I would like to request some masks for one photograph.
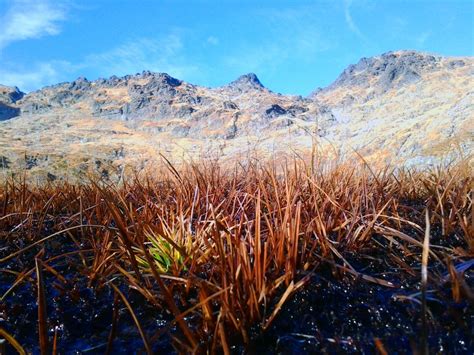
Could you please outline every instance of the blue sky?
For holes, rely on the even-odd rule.
[[[474,49],[474,2],[470,0],[428,1],[385,1],[363,0],[317,1],[242,1],[144,0],[139,1],[109,0],[0,0],[0,83],[19,86],[22,90],[29,91],[48,85],[84,76],[91,80],[107,76],[132,74],[146,70],[165,72],[191,83],[213,87],[223,85],[248,72],[255,72],[265,86],[276,92],[306,95],[318,87],[323,87],[331,83],[347,65],[357,62],[361,58],[380,54],[389,50],[412,49],[432,52],[444,55],[473,55]]]

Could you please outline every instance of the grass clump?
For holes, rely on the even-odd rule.
[[[375,171],[362,164],[326,164],[315,168],[296,160],[278,165],[251,162],[230,167],[214,162],[193,163],[159,170],[155,175],[127,179],[119,186],[96,181],[85,184],[52,183],[34,187],[23,181],[7,181],[0,191],[0,211],[2,300],[9,338],[35,349],[69,349],[71,334],[65,316],[70,306],[84,313],[92,311],[83,299],[104,309],[104,317],[95,333],[105,334],[103,339],[84,347],[103,346],[109,353],[131,331],[120,324],[127,321],[135,327],[136,346],[149,353],[171,346],[177,352],[230,352],[254,347],[260,338],[279,331],[274,326],[299,291],[311,289],[320,277],[332,285],[344,281],[348,285],[367,284],[390,293],[397,302],[403,301],[408,312],[422,312],[414,304],[420,304],[418,293],[421,278],[423,243],[427,227],[432,226],[429,251],[425,248],[423,265],[428,269],[422,292],[427,299],[434,298],[445,306],[420,326],[420,334],[443,332],[445,324],[437,318],[454,302],[462,307],[458,338],[463,339],[462,327],[469,327],[469,308],[462,302],[472,302],[472,281],[468,276],[474,251],[472,195],[472,172],[466,162],[426,171],[380,169]],[[360,337],[358,341],[334,341],[339,346],[349,346],[356,350],[383,348],[397,343],[374,330],[368,333],[354,333],[350,339]],[[30,291],[37,288],[40,319],[25,318],[12,311],[20,300],[35,297]],[[321,350],[332,338],[318,331],[315,348]],[[20,329],[33,320],[38,323],[39,333],[30,334]],[[336,306],[328,302],[327,311],[338,311]],[[414,342],[412,349],[424,349],[425,345]],[[415,291],[411,294],[399,294],[408,287]],[[121,303],[128,313],[118,312]],[[160,342],[167,337],[167,345]]]

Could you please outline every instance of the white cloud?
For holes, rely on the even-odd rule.
[[[419,34],[419,35],[415,37],[415,42],[416,42],[418,46],[423,46],[430,37],[432,33],[431,31],[425,31]]]
[[[219,44],[219,39],[217,37],[213,36],[209,36],[206,41],[208,45],[214,45],[214,46]]]
[[[181,36],[175,32],[164,37],[155,39],[147,38],[130,41],[108,51],[87,56],[81,66],[92,68],[104,75],[121,75],[132,74],[144,70],[148,70],[168,73],[179,78],[188,77],[197,72],[197,66],[188,64],[186,59],[183,54],[184,45]]]
[[[353,1],[351,0],[345,0],[344,3],[344,12],[346,23],[351,31],[364,42],[367,43],[369,42],[366,36],[364,35],[356,24],[352,17],[352,15],[350,9],[351,6]]]
[[[42,87],[48,85],[55,84],[63,80],[66,74],[73,72],[77,69],[72,64],[66,61],[52,61],[50,62],[45,62],[37,63],[27,70],[21,70],[15,69],[9,70],[4,68],[0,68],[0,83],[9,86],[16,86],[20,88],[20,90],[28,92]]]
[[[57,35],[60,31],[59,22],[65,20],[66,16],[65,7],[57,2],[53,4],[45,0],[16,0],[13,4],[0,19],[0,50],[12,42],[36,38],[49,35]]]
[[[59,60],[53,60],[49,62],[37,62],[29,68],[18,68],[12,62],[0,68],[0,83],[9,86],[17,86],[24,91],[36,90],[46,85],[50,85],[63,81],[70,81],[79,76],[83,76],[85,72],[97,73],[104,78],[113,75],[121,76],[148,70],[159,72],[164,72],[181,79],[185,78],[190,81],[198,79],[201,74],[197,65],[191,65],[183,53],[184,46],[181,36],[175,32],[166,36],[154,39],[146,38],[130,41],[102,53],[91,54],[76,62],[71,62]]]
[[[335,44],[330,40],[330,36],[320,24],[319,17],[327,16],[330,9],[323,6],[302,6],[289,10],[280,11],[280,10],[267,11],[268,21],[269,26],[272,30],[274,36],[280,40],[280,47],[282,51],[292,55],[296,55],[311,59],[319,53],[323,52],[331,48]]]
[[[260,43],[252,41],[237,45],[234,51],[223,57],[224,64],[232,68],[239,73],[252,72],[269,75],[275,74],[283,63],[289,59],[294,60],[312,62],[317,58],[319,54],[333,48],[337,43],[331,39],[332,35],[326,32],[320,24],[319,18],[326,15],[330,8],[315,6],[301,6],[288,10],[266,9],[255,14],[259,21],[264,21],[266,28],[262,38],[278,38],[274,41],[261,40]]]

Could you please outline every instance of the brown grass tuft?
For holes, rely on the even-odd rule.
[[[175,347],[183,352],[218,351],[228,353],[231,343],[237,339],[245,344],[250,341],[249,329],[257,324],[262,330],[268,328],[291,295],[304,286],[310,276],[323,262],[333,266],[335,273],[343,273],[388,287],[397,287],[388,281],[356,270],[344,257],[345,252],[357,252],[368,246],[379,248],[374,236],[381,236],[389,240],[391,247],[400,251],[390,256],[410,273],[416,273],[400,255],[420,261],[422,250],[426,261],[429,255],[438,260],[472,257],[474,249],[471,170],[464,164],[426,171],[384,169],[375,171],[367,167],[346,164],[319,166],[314,161],[310,168],[300,161],[279,165],[269,165],[253,162],[227,167],[211,162],[194,163],[177,168],[166,161],[168,169],[158,169],[155,176],[128,179],[121,187],[98,182],[81,185],[62,183],[39,186],[28,185],[25,181],[8,181],[0,190],[0,234],[9,251],[0,261],[4,263],[20,258],[51,242],[73,245],[75,250],[61,250],[36,260],[41,349],[46,349],[49,341],[45,329],[47,323],[42,274],[47,273],[65,283],[54,267],[55,263],[71,255],[79,256],[82,272],[88,275],[89,285],[97,288],[112,287],[118,298],[127,308],[135,321],[148,353],[159,334],[146,334],[116,282],[127,285],[137,291],[153,306],[170,311],[175,319],[167,326],[178,325]],[[455,233],[464,237],[465,247],[423,247],[424,226],[440,226],[441,238],[449,238]],[[34,277],[33,269],[19,270],[13,287]],[[449,261],[449,266],[456,299],[460,297],[458,274]],[[116,313],[108,347],[110,351],[115,334]],[[375,339],[378,351],[384,353],[382,341]],[[424,210],[430,211],[426,225]],[[10,289],[6,297],[15,297]]]

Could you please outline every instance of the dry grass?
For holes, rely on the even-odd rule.
[[[466,248],[429,246],[430,260],[447,260],[454,295],[459,298],[471,292],[453,267],[452,260],[474,256],[472,193],[472,175],[467,162],[426,172],[384,169],[373,171],[366,166],[343,164],[314,167],[297,160],[280,165],[251,163],[226,167],[212,161],[186,165],[177,170],[169,163],[147,178],[129,178],[120,187],[99,182],[76,185],[64,183],[33,187],[21,181],[9,181],[0,190],[0,231],[2,240],[13,249],[0,260],[4,264],[42,248],[45,244],[58,239],[76,245],[76,250],[36,258],[36,267],[18,271],[16,281],[2,298],[14,297],[13,288],[37,275],[39,310],[40,345],[44,352],[50,341],[44,331],[47,319],[41,275],[48,272],[61,282],[68,282],[55,268],[55,263],[73,253],[80,256],[81,269],[88,277],[90,286],[112,288],[116,294],[115,303],[124,302],[138,328],[146,350],[150,353],[151,344],[174,324],[180,329],[174,335],[176,349],[183,352],[221,351],[228,354],[232,342],[250,343],[250,328],[256,325],[264,329],[268,328],[290,296],[304,286],[321,263],[328,262],[341,272],[389,287],[397,287],[389,281],[361,273],[344,258],[345,251],[357,252],[368,245],[380,248],[374,240],[375,235],[386,238],[397,251],[392,256],[410,272],[414,272],[400,256],[421,261],[425,229],[425,210],[429,212],[431,226],[440,226],[443,239],[455,234],[463,236]],[[137,291],[153,306],[170,310],[175,319],[157,334],[147,334],[118,285],[124,283]],[[115,321],[111,320],[110,347],[114,338]],[[383,349],[383,344],[378,340],[377,349]]]

